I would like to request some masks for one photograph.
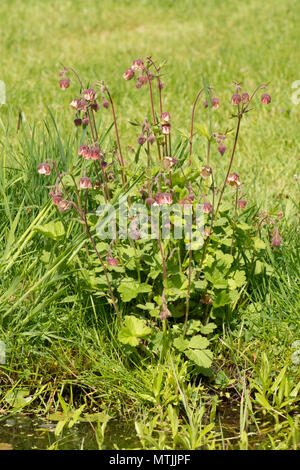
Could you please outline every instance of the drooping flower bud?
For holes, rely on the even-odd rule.
[[[38,173],[44,175],[50,175],[51,173],[51,165],[47,163],[41,163],[40,165],[39,163]]]
[[[245,200],[240,200],[239,199],[238,204],[239,209],[244,209],[246,207],[247,203],[247,201]]]
[[[203,102],[203,107],[206,108],[208,107],[208,104],[206,100],[204,101]]]
[[[133,61],[132,69],[135,70],[139,69],[142,70],[144,69],[144,64],[142,60],[140,59],[138,59]]]
[[[170,311],[167,307],[166,302],[163,302],[161,309],[160,316],[161,321],[165,321],[167,318],[172,317],[172,315]]]
[[[262,95],[261,98],[261,102],[264,104],[269,104],[271,101],[271,96],[268,94],[266,93]]]
[[[62,213],[63,213],[69,210],[71,206],[71,204],[66,200],[61,200],[57,205],[58,210]]]
[[[208,305],[212,304],[212,299],[208,294],[204,294],[200,300],[201,303]]]
[[[169,156],[165,156],[163,160],[163,164],[164,168],[168,170],[172,168],[177,162],[178,161],[174,158]]]
[[[223,156],[225,152],[227,147],[223,145],[219,145],[221,146],[218,146],[218,150],[221,155],[222,156]]]
[[[205,213],[210,213],[212,209],[212,205],[208,202],[204,202],[201,207],[202,207],[202,212]]]
[[[206,238],[210,236],[211,234],[212,233],[210,228],[206,227],[205,227],[203,231],[203,235],[205,239]]]
[[[235,173],[234,173],[230,175],[229,175],[227,179],[227,183],[231,186],[240,186],[239,176]]]
[[[72,100],[70,104],[70,106],[76,109],[77,111],[78,109],[78,105],[80,101],[80,99],[76,98]]]
[[[169,112],[163,112],[160,117],[160,123],[163,125],[169,125],[171,121],[171,116]]]
[[[78,154],[79,156],[83,156],[84,158],[88,159],[90,158],[89,151],[89,147],[85,144],[84,144],[79,147]]]
[[[82,125],[82,119],[78,118],[77,117],[74,121],[75,126],[78,127]]]
[[[90,121],[89,118],[85,117],[82,121],[82,124],[85,126],[89,125]]]
[[[108,101],[104,100],[105,101],[101,101],[103,102],[101,103],[104,108],[107,109],[109,107],[110,103]]]
[[[148,81],[148,80],[147,76],[143,75],[139,75],[141,76],[138,76],[138,82],[139,82],[143,85],[147,83]]]
[[[201,168],[200,175],[203,179],[207,179],[212,173],[212,168],[208,166],[204,166],[202,169]]]
[[[190,194],[186,196],[180,201],[179,200],[179,205],[183,206],[185,205],[189,205],[193,204],[193,202],[195,198],[196,197],[192,194]]]
[[[147,139],[147,141],[151,144],[153,144],[155,142],[155,138],[153,134],[150,134]]]
[[[91,147],[89,150],[89,158],[92,160],[99,160],[100,158],[100,153],[99,148],[95,147]]]
[[[79,100],[77,104],[77,109],[80,110],[85,111],[87,106],[87,101],[83,100]]]
[[[231,99],[231,103],[234,105],[239,105],[239,103],[240,103],[242,99],[240,95],[238,94],[233,94]]]
[[[91,189],[92,187],[91,181],[90,178],[86,177],[81,177],[79,181],[79,185],[80,189]]]
[[[164,88],[164,83],[160,81],[159,82],[157,86],[159,90],[160,88],[160,90]]]
[[[156,201],[154,199],[149,197],[149,199],[148,197],[145,201],[145,203],[150,206]]]
[[[108,255],[106,258],[107,262],[109,266],[118,266],[118,259],[116,258],[114,258]]]
[[[132,68],[128,68],[123,75],[123,78],[128,81],[129,80],[131,80],[134,76],[135,73],[133,69]]]
[[[220,102],[218,98],[214,97],[213,97],[211,101],[212,107],[214,109],[215,109],[219,108],[219,104]]]
[[[50,196],[54,204],[55,205],[57,206],[62,199],[62,193],[60,191],[55,192],[51,191],[49,194],[49,198]]]
[[[99,103],[94,103],[92,104],[91,105],[91,109],[92,109],[96,112],[98,112],[100,108],[100,107]]]
[[[250,101],[250,97],[248,93],[243,93],[241,97],[242,98],[242,102],[245,104],[248,104]]]
[[[67,90],[65,89],[69,88],[70,84],[70,79],[64,77],[60,80],[59,81],[59,85],[62,90]]]
[[[170,133],[170,125],[162,125],[162,134],[165,135],[169,135]]]
[[[142,132],[138,137],[138,139],[137,140],[139,145],[143,145],[146,141],[146,138],[143,134]]]
[[[274,247],[280,246],[282,242],[282,238],[280,236],[278,228],[277,227],[272,237],[271,244]]]
[[[172,198],[171,194],[167,193],[157,193],[154,197],[155,203],[160,206],[161,205],[168,204],[172,204]]]

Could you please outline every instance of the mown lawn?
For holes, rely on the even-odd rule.
[[[167,448],[177,445],[174,423],[179,414],[180,447],[197,448],[200,442],[205,448],[297,448],[299,441],[296,397],[299,392],[299,370],[292,358],[292,343],[299,338],[299,240],[299,129],[300,105],[292,102],[292,83],[299,79],[299,24],[300,6],[297,0],[236,1],[152,0],[56,1],[12,0],[0,3],[0,79],[6,86],[6,103],[0,107],[0,338],[7,346],[7,363],[1,368],[0,382],[2,419],[26,407],[23,401],[19,408],[6,396],[10,389],[25,390],[37,398],[28,408],[42,415],[61,409],[60,392],[71,406],[110,411],[123,417],[134,416],[142,448]],[[36,171],[38,163],[48,158],[59,158],[61,150],[49,112],[53,113],[68,160],[77,153],[78,141],[69,105],[71,93],[77,96],[78,87],[74,79],[69,90],[62,92],[57,85],[62,64],[76,68],[85,82],[103,80],[108,84],[115,102],[126,161],[132,161],[132,154],[127,145],[137,147],[138,131],[127,121],[142,121],[150,112],[150,107],[145,109],[146,89],[137,90],[132,82],[127,83],[121,76],[135,58],[149,55],[165,64],[163,77],[165,109],[171,113],[174,132],[188,132],[193,101],[205,78],[213,87],[222,104],[214,122],[215,130],[226,129],[231,113],[230,97],[234,91],[233,81],[242,82],[243,91],[251,92],[258,84],[267,82],[272,101],[268,107],[259,106],[243,120],[234,168],[243,182],[247,199],[274,216],[282,210],[281,233],[283,241],[279,249],[266,249],[265,258],[273,273],[251,280],[247,300],[212,338],[216,357],[211,378],[197,378],[173,357],[162,367],[152,358],[127,357],[117,339],[119,325],[77,277],[78,266],[69,271],[63,268],[73,253],[74,238],[69,237],[65,246],[46,241],[35,233],[30,226],[47,202],[47,192]],[[222,436],[216,411],[229,401],[239,406],[238,429],[232,441]],[[205,408],[206,423],[214,424],[198,442],[189,437],[197,433],[203,417],[196,413],[200,405]],[[225,171],[225,162],[214,147],[210,158]],[[199,106],[196,117],[197,124],[207,124],[204,108]],[[196,137],[194,151],[202,158],[205,151],[202,141]],[[111,123],[111,115],[101,110],[103,129]],[[19,109],[22,113],[22,124],[17,134]],[[151,422],[159,434],[151,434]],[[122,314],[128,314],[128,307],[123,305]],[[49,262],[54,271],[47,272]],[[227,139],[232,146],[233,136]],[[192,376],[190,385],[185,379]]]

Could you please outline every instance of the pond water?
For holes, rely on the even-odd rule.
[[[22,450],[39,449],[43,450],[52,447],[62,450],[82,449],[87,450],[97,450],[98,448],[94,430],[89,423],[81,423],[75,424],[70,430],[67,425],[59,437],[54,434],[56,423],[39,419],[30,415],[14,415],[0,422],[0,450],[9,449]],[[136,435],[135,430],[134,423],[117,420],[111,420],[107,425],[104,437],[103,449],[115,449],[114,445],[117,444],[119,449],[131,449],[140,447],[140,442]]]
[[[0,422],[0,450],[10,449],[19,450],[25,450],[36,449],[43,450],[48,448],[63,450],[97,450],[98,446],[95,434],[96,423],[77,423],[70,429],[66,424],[60,436],[55,436],[55,430],[57,422],[49,421],[45,419],[39,418],[33,415],[16,414],[6,418]],[[107,424],[104,435],[102,449],[106,450],[123,449],[129,450],[141,448],[141,444],[136,434],[134,422],[112,419]],[[219,411],[218,416],[220,421],[223,438],[231,440],[230,448],[238,448],[239,434],[239,408],[226,406]],[[249,448],[255,449],[256,444],[259,440],[257,435],[251,425],[248,430],[249,444]]]

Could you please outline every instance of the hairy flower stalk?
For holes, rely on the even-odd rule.
[[[197,103],[200,97],[204,90],[204,86],[198,93],[194,102],[193,108],[192,111],[191,127],[190,136],[190,142],[189,161],[189,166],[191,166],[192,147],[193,134],[194,124],[195,112]]]
[[[127,181],[126,177],[124,161],[121,147],[118,129],[116,116],[115,112],[114,105],[111,95],[107,87],[105,87],[104,90],[106,93],[110,102],[113,116],[115,131],[120,160],[121,162],[121,173],[122,183],[124,186]]]

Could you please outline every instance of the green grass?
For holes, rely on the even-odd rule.
[[[298,1],[232,2],[210,1],[85,1],[12,1],[0,4],[0,23],[2,34],[0,49],[0,79],[6,84],[7,104],[0,107],[0,337],[7,345],[7,364],[1,367],[0,378],[2,418],[23,409],[11,406],[6,394],[12,389],[25,389],[37,398],[25,408],[42,415],[60,409],[57,390],[68,399],[73,386],[77,408],[84,402],[89,410],[94,407],[135,419],[142,448],[168,448],[173,446],[219,448],[254,448],[297,448],[296,405],[291,402],[281,409],[277,389],[267,399],[273,404],[270,410],[257,402],[255,385],[261,386],[266,354],[270,364],[270,377],[274,382],[285,365],[293,389],[299,378],[298,368],[291,362],[291,343],[299,337],[299,192],[299,141],[297,137],[300,107],[291,102],[291,84],[299,78],[298,18],[300,9]],[[186,381],[193,370],[181,371],[174,357],[168,358],[163,370],[165,389],[159,387],[160,368],[155,360],[126,355],[116,338],[119,326],[102,301],[87,290],[77,274],[80,262],[77,254],[84,241],[79,229],[72,229],[63,245],[45,240],[33,230],[37,217],[44,217],[38,222],[51,220],[54,210],[48,204],[47,192],[36,171],[37,165],[47,157],[65,160],[66,168],[76,157],[78,137],[72,123],[72,113],[69,109],[70,96],[79,92],[73,79],[71,89],[61,93],[58,86],[60,63],[74,67],[85,80],[106,80],[113,95],[119,118],[123,148],[129,144],[136,147],[137,131],[127,120],[144,120],[146,91],[122,80],[123,71],[140,55],[167,60],[164,94],[165,107],[171,114],[175,128],[189,129],[193,100],[205,77],[214,87],[224,110],[215,114],[217,131],[228,125],[233,80],[243,81],[243,91],[251,91],[257,84],[267,81],[272,99],[270,107],[260,106],[244,120],[234,168],[244,183],[247,199],[275,214],[281,209],[284,213],[282,228],[283,245],[277,250],[266,250],[265,257],[273,271],[271,275],[256,276],[250,284],[247,302],[238,309],[234,318],[213,338],[216,357],[213,369],[214,378]],[[241,407],[238,437],[225,438],[214,410],[215,399],[220,410],[228,400]],[[206,112],[199,106],[196,123],[206,123]],[[212,162],[226,168],[214,147],[212,154]],[[16,134],[19,108],[23,113],[23,128]],[[199,138],[194,151],[203,158],[204,148]],[[111,119],[105,111],[100,111],[104,129]],[[202,425],[215,424],[206,436],[201,437]],[[55,130],[47,106],[54,115],[62,145]],[[179,414],[178,438],[174,425],[174,412]],[[122,314],[128,314],[127,307],[122,305]],[[195,411],[203,405],[204,415]],[[128,151],[124,159],[130,160],[132,155]],[[268,434],[263,430],[267,421]]]

